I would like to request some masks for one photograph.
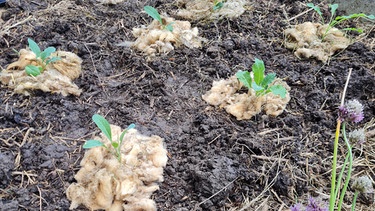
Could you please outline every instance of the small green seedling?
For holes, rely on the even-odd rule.
[[[121,149],[123,141],[124,136],[128,131],[129,130],[135,127],[135,124],[130,124],[121,134],[119,138],[119,139],[114,141],[112,138],[112,134],[111,130],[110,125],[106,119],[102,116],[98,114],[94,114],[92,118],[92,119],[97,126],[101,131],[110,141],[113,148],[112,150],[108,147],[102,142],[98,140],[89,140],[84,143],[83,148],[88,149],[95,147],[103,147],[107,149],[110,152],[117,158],[120,163],[121,161]]]
[[[40,75],[45,69],[48,64],[57,61],[61,59],[58,57],[51,57],[50,59],[51,54],[57,50],[53,47],[49,47],[43,50],[42,52],[41,50],[37,43],[35,43],[32,39],[28,38],[29,49],[36,55],[36,58],[39,62],[41,66],[29,65],[28,64],[25,68],[25,72],[29,75],[34,76]]]
[[[269,86],[275,79],[276,78],[276,74],[274,73],[270,73],[265,76],[264,71],[265,73],[265,66],[263,61],[256,58],[255,57],[255,62],[252,66],[252,71],[253,75],[252,77],[249,71],[240,71],[236,73],[236,76],[239,81],[250,90],[251,89],[252,89],[256,92],[256,96],[262,96],[270,92],[271,92],[276,95],[278,95],[282,98],[285,98],[287,92],[285,88],[281,85],[275,85]]]
[[[338,16],[334,18],[336,11],[338,7],[338,4],[329,4],[331,14],[330,19],[328,23],[325,23],[325,21],[319,6],[315,5],[312,3],[307,3],[306,5],[311,8],[315,10],[317,12],[321,19],[323,24],[328,24],[328,26],[325,32],[322,37],[322,40],[324,40],[328,33],[328,31],[336,25],[344,21],[351,19],[358,18],[362,18],[374,20],[375,16],[373,15],[367,15],[363,13],[356,14],[352,14],[347,16]],[[363,32],[363,30],[358,28],[345,28],[342,30],[351,31],[355,31],[361,33]]]
[[[163,27],[163,29],[165,29],[171,32],[173,31],[173,25],[172,27],[173,22],[168,24],[169,25],[165,25],[165,20],[163,20],[158,12],[154,7],[150,6],[145,6],[144,9],[146,13],[154,19],[158,21],[159,21],[159,22]]]
[[[214,2],[213,11],[215,11],[221,9],[224,5],[224,0],[215,0]]]

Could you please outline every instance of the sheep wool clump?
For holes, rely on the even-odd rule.
[[[245,12],[245,7],[248,1],[244,0],[230,0],[222,1],[223,5],[220,9],[213,10],[214,6],[214,0],[180,0],[176,2],[183,7],[186,9],[182,9],[177,12],[177,16],[185,19],[194,20],[199,20],[204,19],[215,20],[223,18],[237,18]]]
[[[196,48],[201,47],[201,44],[204,39],[198,36],[198,27],[191,28],[190,22],[186,21],[179,21],[169,17],[162,16],[163,23],[165,23],[165,25],[172,24],[173,30],[171,31],[166,30],[160,23],[159,21],[155,20],[147,27],[135,28],[133,30],[133,34],[137,39],[131,46],[141,51],[150,57],[154,57],[158,53],[162,53],[166,54],[171,51],[176,47],[183,45],[189,48]]]
[[[286,48],[293,50],[295,50],[295,55],[299,58],[315,58],[323,62],[327,62],[330,56],[334,55],[335,53],[348,47],[350,43],[350,39],[346,38],[344,33],[338,29],[333,27],[327,32],[328,25],[322,25],[318,23],[306,22],[305,23],[297,25],[295,27],[286,29],[284,32],[286,38],[285,43]]]
[[[231,114],[237,118],[237,120],[249,119],[264,110],[267,115],[277,116],[283,112],[287,104],[290,100],[289,92],[290,88],[286,83],[277,78],[271,85],[275,85],[279,84],[283,86],[287,91],[286,97],[281,99],[281,97],[270,92],[262,96],[256,96],[255,91],[251,89],[246,93],[238,93],[238,91],[244,86],[237,80],[236,76],[233,76],[228,79],[218,81],[214,81],[211,89],[207,93],[202,96],[203,100],[214,106],[219,106],[220,108],[224,108],[227,112]]]
[[[92,210],[103,209],[107,211],[156,211],[156,203],[150,198],[153,192],[159,189],[158,182],[163,182],[163,167],[165,167],[167,162],[167,152],[163,145],[163,139],[158,136],[147,137],[140,134],[135,129],[131,129],[124,135],[124,142],[121,149],[121,164],[118,160],[110,151],[103,147],[96,147],[88,150],[80,164],[81,168],[75,176],[77,182],[70,185],[67,190],[67,196],[71,203],[70,209],[75,209],[81,204]],[[120,127],[111,124],[112,135],[115,140],[120,137],[122,131]],[[96,137],[95,140],[101,140],[107,147],[111,147],[110,142],[102,133],[100,137]]]
[[[81,67],[82,59],[73,53],[64,51],[58,51],[51,54],[52,57],[59,57],[60,60],[48,64],[45,69],[40,75],[33,77],[26,74],[25,69],[26,65],[31,65],[40,66],[35,54],[31,51],[26,49],[21,49],[19,60],[8,65],[7,69],[0,72],[0,79],[1,83],[6,85],[10,88],[14,89],[14,92],[26,95],[30,95],[30,90],[41,90],[45,92],[58,93],[62,94],[64,96],[71,94],[78,96],[83,92],[71,81],[79,77],[81,73]]]

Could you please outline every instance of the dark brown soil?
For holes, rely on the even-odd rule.
[[[331,59],[326,65],[314,60],[300,60],[283,47],[283,30],[290,25],[320,19],[311,12],[289,21],[286,20],[308,10],[303,3],[296,1],[254,1],[238,19],[224,19],[211,22],[192,22],[200,31],[200,35],[209,40],[201,49],[180,48],[149,61],[141,53],[115,45],[126,40],[133,41],[132,28],[147,24],[152,20],[142,10],[145,5],[150,5],[173,16],[178,8],[173,0],[141,1],[131,0],[115,5],[100,4],[94,0],[56,1],[24,1],[8,0],[0,19],[0,67],[4,68],[19,57],[14,51],[26,47],[28,38],[32,38],[43,47],[53,46],[59,49],[74,52],[83,59],[83,75],[74,82],[84,91],[80,97],[56,95],[37,91],[30,97],[15,94],[5,86],[0,87],[0,210],[68,210],[70,205],[65,193],[66,188],[75,181],[74,176],[79,169],[79,163],[84,154],[82,143],[99,132],[91,120],[93,114],[98,113],[106,117],[110,122],[124,128],[132,122],[142,134],[163,136],[170,156],[160,188],[153,196],[160,210],[223,210],[238,209],[242,206],[249,210],[284,210],[297,201],[303,202],[309,196],[329,196],[333,140],[338,107],[349,67],[353,71],[347,94],[347,99],[358,99],[364,106],[365,119],[363,123],[370,121],[375,113],[375,51],[375,33],[373,25],[364,25],[367,30],[365,36]],[[274,72],[291,86],[291,100],[283,114],[277,117],[270,117],[260,114],[248,121],[238,121],[223,110],[211,107],[201,99],[201,95],[211,88],[212,81],[232,76],[239,70],[250,69],[255,58],[263,59],[268,72]],[[356,149],[353,175],[370,175],[374,181],[375,149],[374,142],[368,140],[363,147],[362,153]],[[357,209],[373,210],[374,202],[373,198],[360,198]],[[341,161],[345,153],[345,147],[342,141],[339,151]],[[352,194],[349,188],[347,205]],[[82,205],[78,210],[87,210]]]

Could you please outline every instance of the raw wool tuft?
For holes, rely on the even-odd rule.
[[[322,42],[322,37],[325,33],[327,29],[328,25],[322,25],[318,23],[305,22],[305,23],[297,25],[293,28],[286,29],[284,32],[286,38],[285,43],[286,48],[290,49],[295,50],[295,55],[299,58],[315,58],[323,62],[327,62],[330,56],[334,55],[336,52],[344,49],[348,47],[350,43],[350,39],[346,38],[343,32],[336,28],[331,28]]]
[[[163,139],[157,136],[153,136],[149,137],[141,135],[135,129],[131,129],[124,135],[124,142],[121,149],[122,155],[121,164],[116,157],[103,147],[96,147],[87,151],[81,163],[81,168],[75,176],[77,182],[70,185],[67,190],[67,196],[71,203],[70,209],[74,209],[81,204],[92,210],[102,209],[110,211],[135,210],[144,211],[156,211],[156,205],[154,201],[150,199],[153,192],[159,189],[157,182],[163,182],[163,169],[166,165],[167,161],[167,152],[163,145]],[[120,127],[111,124],[112,137],[116,141],[120,136],[122,131]],[[110,142],[102,133],[100,137],[95,137],[96,140],[100,140],[110,148]]]
[[[70,52],[58,51],[52,54],[51,56],[59,56],[61,60],[49,64],[43,72],[43,73],[35,77],[28,76],[24,70],[27,65],[40,65],[40,61],[36,60],[36,56],[31,50],[21,49],[20,52],[20,56],[19,60],[8,65],[7,69],[1,72],[0,73],[0,82],[15,90],[14,92],[26,95],[30,95],[30,90],[41,90],[45,92],[58,93],[62,94],[64,96],[71,94],[78,96],[81,94],[81,90],[72,81],[73,79],[78,78],[81,72],[81,66],[82,60],[76,55]]]
[[[227,18],[237,18],[245,12],[245,6],[247,2],[244,0],[228,0],[223,3],[223,8],[213,11],[214,4],[214,0],[180,0],[178,3],[181,5],[185,5],[186,9],[179,10],[176,15],[180,17],[189,20],[198,20],[207,19],[214,20],[226,17]]]
[[[137,28],[133,28],[133,34],[137,39],[131,46],[143,52],[150,57],[154,57],[157,53],[161,53],[166,54],[175,49],[173,48],[182,46],[180,45],[184,45],[190,48],[196,48],[201,47],[201,44],[204,39],[198,36],[198,28],[191,28],[191,24],[187,21],[179,21],[169,17],[162,17],[162,18],[166,25],[172,23],[173,31],[171,32],[163,28],[163,27],[156,19],[147,27]]]
[[[211,89],[205,94],[202,97],[205,101],[212,105],[218,106],[225,109],[229,113],[236,117],[237,120],[250,119],[255,115],[261,112],[263,108],[267,115],[277,116],[283,112],[286,106],[290,99],[289,91],[290,87],[284,82],[277,78],[271,85],[275,85],[279,84],[283,86],[287,91],[286,97],[282,98],[279,96],[271,93],[267,93],[266,95],[257,97],[254,90],[249,90],[248,93],[241,93],[243,94],[236,93],[241,89],[243,85],[237,80],[236,76],[233,76],[228,79],[218,81],[214,81]]]

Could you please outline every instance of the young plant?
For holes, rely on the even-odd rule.
[[[330,10],[331,15],[328,23],[325,23],[325,21],[319,6],[315,5],[312,3],[307,3],[306,5],[316,11],[320,17],[322,21],[322,24],[328,24],[328,26],[325,32],[322,37],[323,41],[327,35],[329,30],[333,28],[336,25],[342,22],[350,19],[359,18],[375,19],[375,15],[367,15],[363,13],[353,14],[346,16],[338,16],[334,18],[336,11],[338,7],[338,4],[329,4]],[[363,30],[362,29],[356,28],[345,28],[342,30],[351,31],[356,31],[362,34]]]
[[[256,58],[255,57],[255,62],[252,66],[252,70],[253,76],[251,76],[250,72],[246,71],[240,71],[236,73],[236,76],[239,81],[246,86],[249,90],[252,89],[256,92],[256,96],[262,96],[270,92],[271,92],[276,95],[278,95],[282,98],[285,98],[286,94],[286,89],[281,85],[274,85],[270,86],[270,84],[274,81],[276,77],[276,73],[270,73],[265,76],[265,66],[263,61]]]
[[[156,20],[162,25],[163,29],[165,29],[171,32],[173,31],[173,25],[172,27],[173,22],[168,24],[168,25],[165,24],[165,20],[163,20],[158,12],[154,7],[150,6],[145,6],[144,9],[145,12],[154,19]]]
[[[107,149],[110,152],[117,158],[120,163],[121,161],[121,149],[123,141],[124,136],[128,131],[129,130],[135,127],[135,124],[130,124],[121,134],[118,140],[113,140],[112,138],[112,134],[111,130],[110,125],[106,119],[100,115],[98,114],[94,114],[92,118],[92,119],[97,126],[106,137],[107,137],[111,144],[112,149],[108,147],[102,142],[98,140],[89,140],[84,143],[83,148],[88,149],[95,147],[103,147]]]
[[[214,2],[213,11],[215,11],[221,9],[224,5],[224,0],[215,0]]]
[[[47,65],[60,59],[59,57],[51,57],[50,59],[51,54],[57,50],[53,47],[49,47],[45,49],[42,52],[41,50],[37,43],[35,43],[32,39],[28,38],[29,49],[36,55],[36,59],[37,59],[40,66],[31,65],[27,65],[25,68],[25,72],[29,75],[33,76],[37,76],[41,74],[46,68]]]

